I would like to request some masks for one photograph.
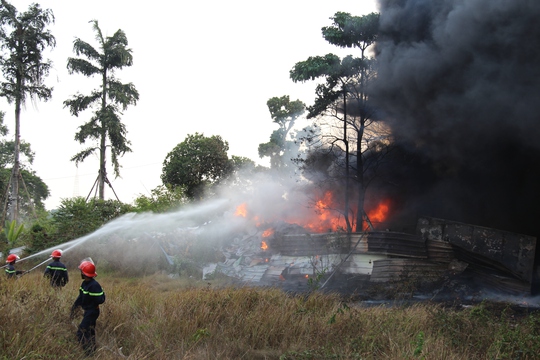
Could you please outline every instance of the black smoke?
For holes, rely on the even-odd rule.
[[[387,160],[385,179],[375,187],[392,194],[399,201],[402,214],[432,216],[536,236],[540,236],[540,34],[540,0],[380,0],[380,35],[375,49],[379,73],[370,94],[396,139],[396,149]]]

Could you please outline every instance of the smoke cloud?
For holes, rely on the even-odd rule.
[[[389,159],[386,191],[394,192],[399,198],[404,212],[434,216],[538,236],[540,231],[536,215],[540,199],[540,48],[537,43],[540,38],[540,2],[524,0],[513,1],[499,0],[380,0],[381,35],[377,43],[378,74],[371,96],[381,111],[381,115],[391,128],[399,148]]]

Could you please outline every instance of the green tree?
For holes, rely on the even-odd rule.
[[[305,113],[305,104],[299,100],[291,101],[289,96],[287,95],[281,97],[273,97],[267,101],[267,105],[274,123],[278,124],[279,128],[272,133],[269,142],[259,144],[258,151],[260,159],[266,156],[270,157],[270,164],[272,169],[276,170],[284,168],[288,163],[285,158],[287,155],[292,157],[291,144],[294,143],[287,138],[297,119]]]
[[[121,111],[125,111],[129,105],[136,105],[140,95],[132,83],[122,84],[114,75],[116,70],[131,66],[133,62],[132,50],[128,48],[128,41],[126,35],[122,30],[118,30],[112,37],[104,37],[97,21],[92,20],[93,27],[99,46],[100,52],[86,42],[78,38],[74,40],[73,50],[77,56],[83,56],[87,58],[68,58],[67,67],[70,74],[78,73],[88,77],[99,76],[101,81],[99,88],[94,90],[88,95],[77,94],[64,102],[64,106],[70,109],[71,114],[78,117],[81,112],[89,108],[94,108],[94,114],[89,121],[81,126],[74,139],[83,145],[88,140],[96,141],[94,145],[83,150],[70,159],[78,164],[97,151],[99,155],[99,170],[97,179],[99,199],[104,200],[104,187],[106,183],[110,185],[107,175],[106,164],[107,148],[110,149],[113,170],[116,177],[120,176],[119,158],[127,152],[131,152],[130,142],[126,137],[127,133],[126,128],[120,119]]]
[[[47,186],[30,168],[35,156],[30,145],[23,140],[20,140],[20,155],[23,155],[26,160],[27,164],[22,161],[20,163],[18,188],[22,188],[23,191],[19,191],[19,195],[17,200],[19,209],[18,215],[24,219],[28,215],[44,209],[43,201],[49,196],[49,190]],[[10,201],[9,190],[15,156],[15,141],[2,138],[0,142],[0,202],[2,206],[2,223],[5,218]],[[4,124],[5,113],[0,111],[0,136],[5,137],[9,132],[7,128]]]
[[[25,219],[36,215],[36,211],[40,211],[46,209],[43,202],[50,194],[48,187],[39,176],[37,176],[33,171],[22,168],[20,169],[19,186],[21,189],[18,199],[19,207],[19,218]],[[8,184],[11,172],[9,169],[0,169],[0,183]],[[5,194],[1,194],[0,198],[5,209],[10,199],[5,197]]]
[[[376,168],[380,162],[381,158],[388,149],[385,142],[381,141],[383,133],[377,128],[369,134],[378,133],[374,136],[368,136],[368,128],[376,123],[372,120],[373,110],[369,103],[367,91],[370,81],[374,76],[374,59],[366,56],[366,49],[374,44],[377,39],[379,27],[379,13],[372,13],[362,16],[354,16],[345,12],[337,12],[332,19],[334,23],[330,26],[322,28],[323,37],[331,44],[344,48],[358,48],[361,53],[360,59],[364,66],[359,67],[360,73],[356,82],[351,85],[349,92],[354,106],[353,115],[348,121],[344,120],[351,128],[354,134],[354,140],[356,144],[355,165],[353,166],[354,176],[357,186],[357,231],[366,227],[369,222],[364,210],[365,193],[369,180],[366,176],[367,170]],[[385,151],[380,151],[381,146]]]
[[[336,146],[343,151],[345,178],[345,194],[343,214],[347,222],[347,230],[352,231],[352,222],[349,216],[349,207],[351,192],[349,179],[353,168],[353,177],[357,183],[357,209],[355,222],[357,231],[362,228],[364,220],[364,200],[366,184],[364,177],[365,165],[364,161],[363,146],[366,126],[370,124],[372,112],[368,104],[367,87],[370,79],[373,75],[372,69],[373,61],[365,56],[366,49],[375,42],[377,37],[379,16],[375,13],[359,17],[342,12],[337,12],[332,19],[332,26],[322,28],[323,37],[329,42],[340,47],[355,47],[360,49],[361,53],[360,57],[347,56],[342,59],[332,53],[322,56],[310,57],[305,61],[296,63],[290,73],[291,79],[295,82],[313,80],[323,77],[326,81],[316,86],[316,98],[314,104],[308,108],[308,118],[329,117],[335,119],[341,123],[341,135],[337,136],[332,132],[323,136],[328,149],[328,153],[336,153]],[[356,160],[353,167],[350,163],[351,153]]]
[[[163,165],[161,178],[164,185],[173,187],[184,186],[186,194],[190,199],[201,199],[207,190],[214,184],[218,183],[229,175],[232,169],[227,153],[229,149],[228,142],[223,140],[218,134],[210,137],[206,137],[202,134],[196,133],[188,135],[184,141],[176,146],[172,151],[168,153],[164,161]]]
[[[134,211],[139,212],[146,212],[163,213],[177,208],[189,202],[189,200],[186,196],[183,186],[177,186],[173,188],[169,185],[160,185],[151,191],[151,196],[141,195],[134,200],[134,204],[135,206]]]
[[[10,214],[11,220],[16,220],[19,213],[20,151],[21,147],[20,138],[20,122],[21,108],[29,97],[33,99],[50,100],[52,93],[52,87],[48,87],[44,84],[44,80],[49,73],[52,63],[48,60],[43,60],[43,52],[48,48],[53,48],[56,44],[55,38],[47,28],[49,24],[54,23],[54,15],[50,9],[44,10],[37,4],[32,4],[26,12],[19,13],[16,8],[4,0],[0,0],[0,46],[2,53],[0,64],[5,80],[1,83],[0,95],[6,98],[8,102],[15,104],[15,127],[14,158],[11,179],[11,196],[12,200]]]

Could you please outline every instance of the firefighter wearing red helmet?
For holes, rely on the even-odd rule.
[[[97,319],[100,314],[99,306],[105,302],[105,294],[100,284],[94,279],[97,275],[94,263],[90,260],[83,260],[79,266],[81,272],[81,276],[83,280],[79,290],[79,295],[72,306],[71,313],[71,319],[75,314],[75,310],[80,306],[84,311],[83,319],[77,329],[77,337],[87,355],[91,355],[96,349],[96,334],[95,330]]]
[[[69,279],[68,272],[66,267],[60,260],[63,253],[61,249],[57,249],[51,253],[51,257],[53,260],[46,268],[43,276],[49,278],[51,286],[58,288],[63,287],[68,283]]]
[[[7,266],[5,270],[6,274],[8,278],[12,278],[16,276],[17,275],[23,274],[23,271],[16,270],[14,266],[15,262],[20,259],[18,255],[14,254],[9,254],[6,260]]]

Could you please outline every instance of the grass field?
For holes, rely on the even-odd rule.
[[[364,359],[538,359],[540,352],[540,313],[505,304],[484,302],[470,307],[450,307],[440,304],[420,303],[404,306],[383,306],[367,307],[337,294],[310,293],[290,294],[274,288],[241,287],[191,279],[172,279],[163,274],[139,278],[127,278],[101,273],[97,279],[104,288],[107,298],[97,325],[98,350],[92,358],[102,359]],[[77,274],[70,274],[72,280],[64,289],[56,290],[51,288],[40,272],[36,271],[13,281],[0,277],[0,359],[84,359],[84,354],[76,340],[75,333],[80,317],[73,321],[69,317],[70,308],[77,295],[81,281]]]

